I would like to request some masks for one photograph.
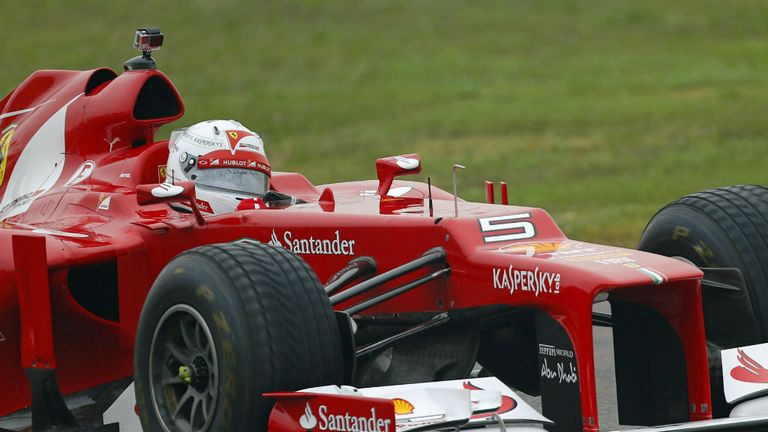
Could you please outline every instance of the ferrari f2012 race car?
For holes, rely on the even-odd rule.
[[[77,429],[172,431],[393,431],[450,429],[521,430],[542,426],[551,431],[599,430],[592,326],[612,327],[620,424],[647,426],[686,422],[669,430],[749,430],[766,424],[766,418],[752,417],[767,405],[757,397],[766,390],[768,299],[764,263],[768,253],[768,196],[762,187],[737,187],[692,195],[663,209],[647,228],[640,247],[670,256],[567,239],[545,210],[508,204],[505,184],[497,204],[494,185],[488,183],[486,203],[465,202],[452,194],[429,184],[395,179],[422,171],[422,160],[415,153],[376,160],[377,179],[316,186],[299,173],[272,172],[269,191],[292,199],[219,214],[197,197],[194,182],[168,180],[169,141],[154,139],[158,128],[182,117],[185,108],[172,82],[156,68],[150,54],[163,40],[157,29],[140,29],[135,44],[144,54],[127,62],[120,76],[108,68],[79,71],[43,70],[35,72],[0,101],[0,246],[0,333],[0,414],[11,420],[31,416],[32,430]],[[88,423],[76,408],[83,398],[95,401],[96,423]],[[541,397],[542,413],[534,411],[515,391]],[[611,314],[593,312],[594,304],[609,302]],[[230,152],[239,152],[236,138]]]

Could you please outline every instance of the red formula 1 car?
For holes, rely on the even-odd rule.
[[[156,29],[141,29],[135,41],[144,54],[128,62],[120,76],[110,69],[37,71],[0,101],[0,244],[6,251],[0,260],[0,416],[30,407],[34,430],[77,425],[62,397],[96,389],[122,388],[135,376],[136,407],[146,431],[272,430],[387,431],[455,427],[465,423],[436,421],[407,428],[392,415],[408,416],[414,402],[365,388],[462,379],[457,399],[495,410],[511,410],[506,387],[541,397],[544,418],[524,417],[557,431],[599,430],[592,325],[609,325],[613,330],[620,423],[650,425],[711,419],[710,371],[702,303],[702,270],[681,260],[650,253],[569,240],[543,209],[507,205],[505,188],[497,205],[490,186],[487,203],[469,203],[428,184],[393,179],[422,171],[418,154],[387,157],[376,161],[377,180],[314,185],[299,173],[272,172],[269,190],[293,198],[224,214],[205,214],[192,182],[164,182],[170,143],[153,139],[158,127],[180,118],[185,110],[176,89],[149,56],[163,38]],[[738,271],[725,271],[709,285],[733,291],[746,284]],[[460,418],[487,414],[487,423],[504,430],[504,418],[476,407]],[[593,314],[594,303],[610,301],[611,315]],[[462,405],[416,395],[427,406]],[[650,231],[650,249],[663,242],[663,230]],[[334,407],[359,407],[359,414],[328,411]],[[313,393],[284,393],[319,386]],[[321,386],[351,384],[362,390]],[[312,396],[325,403],[311,405]]]

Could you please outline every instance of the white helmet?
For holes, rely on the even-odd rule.
[[[169,156],[167,164],[166,181],[194,181],[196,185],[197,206],[202,212],[219,214],[234,211],[242,199],[263,197],[269,189],[271,170],[261,137],[235,120],[210,120],[193,125],[187,128],[173,131],[169,143]]]

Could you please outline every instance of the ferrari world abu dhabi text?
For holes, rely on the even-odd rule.
[[[570,370],[566,370],[565,365],[561,362],[556,362],[557,371],[549,369],[546,357],[541,367],[541,377],[552,380],[556,380],[560,383],[574,383],[578,381],[578,376],[575,368],[572,362],[567,362]]]

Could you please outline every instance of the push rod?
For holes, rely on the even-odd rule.
[[[349,284],[368,275],[376,272],[376,262],[370,257],[364,256],[352,260],[341,270],[334,275],[329,283],[325,285],[325,292],[329,295]]]
[[[358,358],[383,350],[396,343],[429,330],[443,325],[448,323],[450,319],[448,313],[442,313],[433,317],[429,320],[407,329],[399,333],[384,339],[380,341],[374,342],[357,349],[356,354]]]
[[[446,252],[441,246],[428,251],[422,256],[414,260],[353,286],[341,292],[330,297],[331,304],[335,305],[356,296],[371,290],[385,283],[426,266],[436,263],[444,263],[446,259]]]
[[[450,273],[450,268],[445,268],[430,274],[422,277],[399,287],[376,296],[350,307],[344,311],[351,315],[359,312],[379,304],[383,302],[406,292],[410,290],[433,280],[437,278]]]

